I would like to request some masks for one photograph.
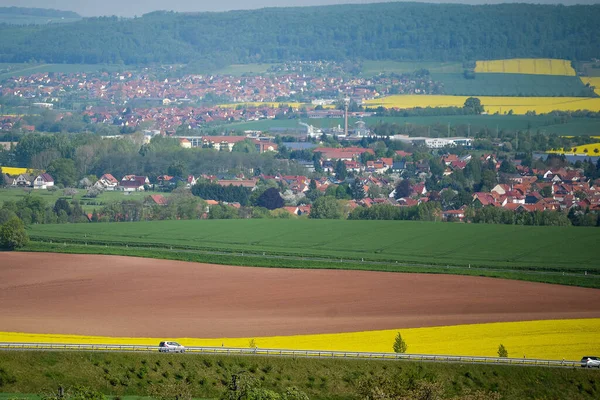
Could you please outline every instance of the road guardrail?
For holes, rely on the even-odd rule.
[[[385,353],[338,351],[306,350],[247,348],[219,347],[186,347],[184,352],[195,354],[266,356],[318,358],[340,358],[386,360],[463,363],[526,366],[559,367],[581,367],[581,361],[563,360],[553,360],[518,358],[506,358],[474,356]],[[0,350],[42,351],[46,350],[53,351],[89,351],[112,352],[159,352],[159,346],[108,344],[73,344],[51,343],[20,343],[0,342]]]

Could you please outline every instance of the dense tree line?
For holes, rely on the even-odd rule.
[[[64,11],[53,9],[39,8],[17,7],[13,6],[11,7],[0,7],[0,14],[5,14],[19,16],[27,15],[28,16],[50,17],[67,18],[81,18],[81,16],[75,12],[71,11]]]
[[[204,182],[200,182],[192,187],[192,194],[205,199],[215,200],[221,202],[237,202],[243,206],[247,205],[251,191],[250,189],[242,186],[235,186],[231,185],[227,186],[223,186],[217,183]]]
[[[45,135],[37,134],[23,135],[13,150],[0,149],[0,163],[48,171],[59,185],[66,186],[73,186],[85,176],[92,175],[97,178],[108,172],[118,179],[125,175],[131,174],[148,176],[152,181],[158,176],[175,172],[183,179],[189,174],[196,176],[202,174],[234,174],[242,172],[248,175],[250,171],[272,174],[278,173],[291,174],[305,173],[304,169],[293,163],[276,158],[274,153],[261,154],[240,152],[221,152],[210,149],[183,149],[177,139],[157,136],[148,144],[143,144],[143,137],[139,134],[133,134],[123,139],[102,139],[99,135],[81,133],[76,135],[64,134]]]
[[[357,207],[349,214],[348,219],[355,220],[402,220],[425,221],[441,221],[441,205],[436,202],[427,202],[411,207],[398,207],[390,205],[375,205],[369,208],[363,207]]]
[[[77,200],[70,200],[67,198],[59,198],[54,205],[48,204],[45,200],[38,196],[32,195],[28,195],[17,201],[8,200],[3,203],[0,209],[0,225],[14,217],[18,217],[25,225],[36,224],[69,223],[87,222],[88,220],[80,204]]]
[[[485,5],[477,6],[447,4],[383,3],[379,4],[289,8],[268,8],[257,10],[191,14],[187,13],[157,12],[133,19],[122,19],[115,17],[90,18],[69,24],[44,26],[3,26],[0,38],[0,62],[21,62],[35,60],[51,63],[122,63],[129,64],[194,62],[203,67],[214,67],[236,63],[263,62],[278,62],[290,60],[339,60],[358,59],[381,60],[425,60],[456,61],[524,57],[543,57],[585,60],[597,57],[597,44],[600,38],[597,22],[600,18],[600,5],[563,6],[520,4]]]

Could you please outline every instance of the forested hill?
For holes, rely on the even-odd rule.
[[[259,62],[277,62],[293,60],[345,60],[349,59],[463,61],[483,59],[526,57],[562,58],[584,60],[599,56],[600,30],[600,5],[559,6],[522,4],[483,5],[477,6],[445,4],[401,3],[290,8],[269,8],[257,10],[191,14],[166,12],[154,12],[132,20],[113,17],[92,18],[68,24],[39,26],[22,26],[0,25],[0,62],[21,62],[33,60],[51,63],[118,63],[133,64],[157,62],[161,63],[200,62],[206,65]]]
[[[35,8],[17,7],[0,7],[0,14],[12,15],[19,16],[27,16],[69,18],[81,18],[80,15],[72,11],[64,11],[52,9]]]

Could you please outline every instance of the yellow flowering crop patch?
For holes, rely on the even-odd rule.
[[[2,168],[2,173],[3,173],[16,176],[21,174],[34,172],[33,171],[33,170],[25,168],[10,167],[4,166],[0,166],[1,170]]]
[[[599,95],[600,95],[600,77],[582,77],[580,78],[584,84],[589,84],[594,87],[595,87],[595,93]]]
[[[576,72],[572,67],[570,61],[559,59],[506,59],[504,60],[476,61],[475,73],[504,73],[525,74],[548,75],[558,75],[575,76]]]
[[[593,111],[600,111],[600,98],[564,97],[512,97],[490,96],[473,96],[479,98],[487,113],[491,114],[498,113],[503,114],[508,113],[511,109],[514,114],[525,114],[529,111],[534,111],[539,114],[546,113],[556,110],[567,111],[573,111],[587,109]],[[375,107],[382,106],[386,108],[444,107],[453,106],[458,107],[462,107],[468,96],[424,95],[395,95],[366,101],[366,105],[370,107]]]
[[[567,153],[571,153],[581,155],[595,156],[600,156],[600,142],[591,144],[576,146],[572,148],[568,149],[561,149],[548,151],[548,153],[563,154]]]
[[[496,356],[499,344],[503,344],[509,352],[509,357],[519,358],[524,356],[530,358],[578,360],[584,355],[600,355],[600,341],[597,336],[600,331],[600,319],[575,319],[481,324],[405,329],[399,330],[408,346],[408,353],[477,356]],[[187,346],[203,346],[248,347],[251,338],[259,348],[276,348],[302,350],[357,351],[366,352],[392,352],[392,345],[398,329],[349,333],[247,338],[228,338],[210,339],[182,338],[174,339]],[[0,342],[108,344],[123,344],[156,345],[165,338],[123,338],[65,335],[14,333],[0,333]]]

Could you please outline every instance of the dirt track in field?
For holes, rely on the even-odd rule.
[[[138,337],[243,337],[344,332],[489,322],[600,317],[600,290],[478,277],[354,271],[275,269],[225,266],[114,256],[25,253],[0,253],[0,331]]]

